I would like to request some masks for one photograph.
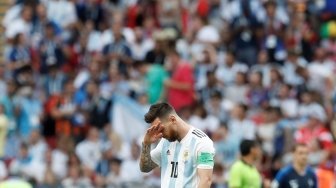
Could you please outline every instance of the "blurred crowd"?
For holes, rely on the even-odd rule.
[[[261,146],[262,152],[258,167],[265,182],[272,180],[279,169],[290,162],[293,143],[298,142],[307,144],[310,149],[309,164],[317,169],[325,169],[328,173],[336,175],[336,91],[335,87],[336,57],[336,1],[332,0],[32,0],[13,0],[11,7],[6,13],[1,25],[5,28],[5,58],[0,66],[0,180],[23,180],[38,188],[77,187],[160,187],[160,173],[158,169],[149,174],[142,174],[138,167],[141,139],[125,140],[127,136],[118,134],[115,130],[113,111],[117,96],[127,97],[146,110],[150,104],[167,100],[189,124],[207,132],[214,142],[216,149],[216,161],[214,169],[214,187],[225,187],[230,166],[239,156],[239,142],[243,139],[257,139]]]

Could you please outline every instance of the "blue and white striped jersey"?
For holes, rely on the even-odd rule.
[[[203,132],[199,129],[191,128],[188,132],[186,136],[180,141],[170,142],[166,139],[162,139],[159,143],[156,148],[151,151],[151,157],[153,161],[161,167],[161,188],[192,188],[197,187],[199,180],[197,174],[197,169],[212,169],[214,164],[214,160],[215,151],[212,140]]]

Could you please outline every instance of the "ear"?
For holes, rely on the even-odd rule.
[[[173,123],[176,123],[177,120],[175,116],[174,115],[170,115],[169,117],[169,121]]]

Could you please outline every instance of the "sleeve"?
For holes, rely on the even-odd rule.
[[[214,166],[214,162],[215,150],[213,144],[213,142],[209,139],[202,141],[197,145],[196,152],[197,159],[196,157],[197,168],[204,169],[212,169]]]
[[[242,187],[242,183],[241,178],[242,180],[241,173],[241,172],[239,168],[237,168],[237,163],[233,165],[231,169],[229,175],[228,184],[229,186],[227,187]]]
[[[285,182],[285,171],[284,169],[280,171],[279,171],[274,179],[271,184],[271,188],[280,188],[284,186],[282,182]]]
[[[151,156],[152,161],[156,163],[159,166],[161,166],[161,154],[163,146],[164,141],[162,138],[161,140],[157,146],[156,145],[155,149],[152,150],[150,154]]]

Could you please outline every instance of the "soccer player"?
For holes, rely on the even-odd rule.
[[[241,144],[240,142],[240,147],[241,159],[235,162],[232,166],[230,171],[228,185],[229,183],[229,188],[261,188],[262,184],[261,183],[261,178],[260,174],[255,166],[255,162],[256,162],[259,156],[260,152],[259,150],[260,150],[259,146],[255,140],[242,140]]]
[[[156,167],[161,167],[161,188],[183,188],[187,187],[198,188],[210,188],[212,181],[212,175],[214,163],[214,156],[215,152],[212,140],[203,132],[195,128],[188,124],[179,117],[171,105],[166,103],[158,103],[151,106],[148,112],[145,116],[145,121],[151,124],[151,126],[147,131],[143,139],[141,156],[140,161],[140,168],[142,172],[149,172]],[[156,148],[151,151],[151,144],[156,142],[160,140]]]
[[[285,167],[279,171],[271,185],[272,188],[317,188],[317,180],[316,175],[314,172],[312,168],[308,167],[307,163],[308,155],[308,148],[306,145],[302,144],[297,144],[294,149],[293,154],[293,161],[292,165]]]

